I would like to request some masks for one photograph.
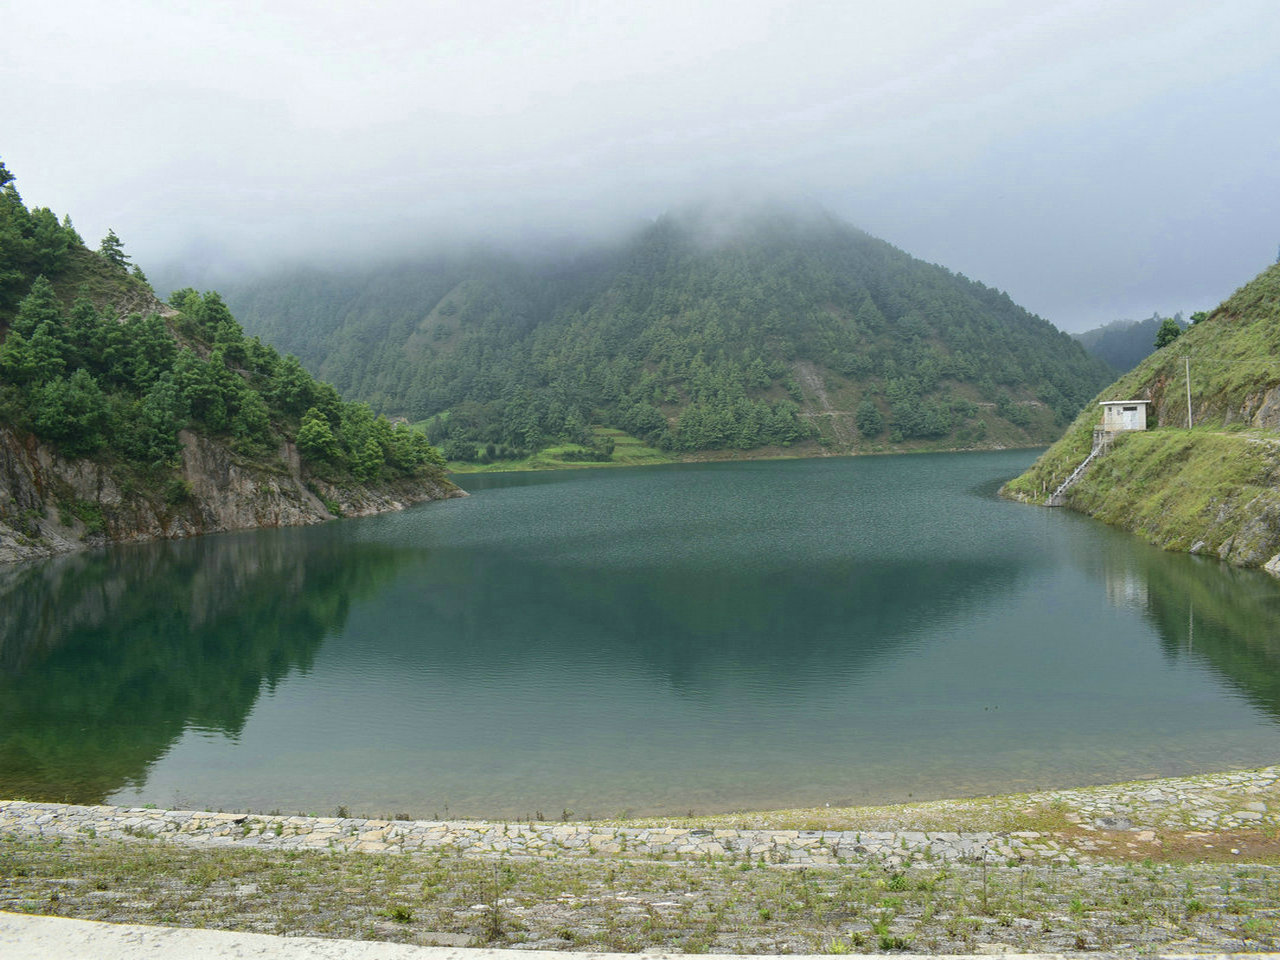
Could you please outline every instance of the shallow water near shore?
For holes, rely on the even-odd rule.
[[[615,816],[854,804],[1026,790],[1257,765],[1280,758],[1280,585],[1263,574],[1157,550],[1081,516],[1001,502],[995,490],[1035,456],[1018,452],[711,464],[465,477],[471,497],[363,520],[120,548],[0,570],[0,795],[39,799],[208,808],[449,816]]]

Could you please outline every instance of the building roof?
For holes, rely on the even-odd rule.
[[[1105,401],[1099,402],[1099,405],[1105,406],[1116,405],[1150,404],[1153,401],[1145,400],[1114,400],[1112,401]]]

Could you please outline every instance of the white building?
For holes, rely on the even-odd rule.
[[[1126,400],[1124,401],[1107,401],[1099,403],[1103,410],[1101,429],[1108,432],[1147,430],[1147,407],[1151,401],[1141,400]]]

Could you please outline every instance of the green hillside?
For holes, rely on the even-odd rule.
[[[1066,505],[1134,531],[1167,548],[1215,555],[1247,566],[1265,565],[1280,548],[1280,263],[1260,274],[1182,335],[1103,391],[1097,399],[1150,399],[1149,432],[1119,435],[1110,451],[1099,457],[1066,495]],[[1040,503],[1088,456],[1101,411],[1090,403],[1061,438],[1028,471],[1005,486],[1009,496]],[[1193,429],[1188,430],[1188,366]]]
[[[703,212],[663,217],[623,242],[570,257],[523,258],[475,254],[330,274],[309,270],[280,273],[227,289],[247,328],[299,355],[309,368],[384,413],[423,422],[452,459],[503,460],[553,445],[577,445],[582,459],[613,459],[600,428],[617,431],[673,456],[714,450],[805,453],[1023,445],[1049,442],[1110,375],[1107,367],[1050,324],[1018,307],[1003,293],[920,260],[828,216],[757,210],[727,218]]]
[[[107,466],[125,489],[180,504],[186,496],[180,469],[183,430],[226,446],[245,463],[273,463],[283,442],[293,441],[310,475],[337,483],[371,483],[438,474],[442,461],[419,432],[394,427],[363,404],[344,402],[332,386],[315,380],[296,360],[245,334],[218,294],[182,290],[161,304],[138,269],[131,270],[118,238],[112,232],[97,251],[87,248],[68,220],[59,221],[48,209],[27,210],[5,167],[0,169],[0,427],[46,443],[64,457],[89,459]],[[0,502],[0,519],[24,523],[11,503]]]
[[[103,250],[96,252],[88,249],[68,217],[60,219],[48,208],[27,208],[15,186],[13,175],[0,162],[0,334],[7,326],[39,276],[54,281],[63,306],[70,309],[74,299],[85,299],[99,309],[107,304],[120,305],[125,313],[155,303],[155,296],[138,267],[129,270],[128,259],[113,232],[103,242]]]

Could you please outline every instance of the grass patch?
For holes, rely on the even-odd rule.
[[[874,865],[739,870],[731,863],[605,859],[495,860],[441,853],[399,856],[224,848],[212,850],[154,841],[61,840],[0,837],[0,909],[121,922],[160,923],[257,932],[416,943],[445,933],[475,945],[698,952],[845,953],[867,949],[972,952],[978,943],[1021,951],[1065,952],[1084,942],[1093,948],[1134,947],[1234,951],[1246,937],[1250,949],[1273,949],[1280,912],[1280,868],[1258,865],[1121,863],[1085,869],[955,863],[942,870],[905,866],[891,873]]]
[[[1280,420],[1268,408],[1268,396],[1280,383],[1280,264],[1270,267],[1170,345],[1154,353],[1098,395],[1097,399],[1147,399],[1150,432],[1120,435],[1113,446],[1067,494],[1067,505],[1140,534],[1168,549],[1186,550],[1202,539],[1215,548],[1240,534],[1256,541],[1256,531],[1247,530],[1280,509],[1280,496],[1274,492],[1280,483]],[[1093,429],[1102,417],[1097,403],[1089,403],[1065,433],[1027,472],[1005,485],[1005,494],[1040,504],[1089,454]],[[1230,560],[1253,566],[1269,558],[1257,556],[1268,544],[1229,543]],[[1189,388],[1195,429],[1187,430],[1187,391]]]
[[[459,461],[449,461],[448,469],[457,474],[562,469],[583,467],[632,466],[679,462],[687,458],[679,454],[647,446],[640,440],[616,429],[597,426],[591,429],[594,440],[612,439],[614,444],[612,456],[606,461],[575,457],[586,450],[581,444],[559,444],[546,447],[524,458],[513,460],[503,460],[488,464]]]
[[[925,849],[833,862],[779,862],[730,846],[719,856],[624,853],[583,856],[553,850],[534,855],[461,854],[455,847],[395,855],[248,846],[212,848],[152,839],[140,829],[124,840],[82,833],[70,837],[0,835],[0,909],[122,922],[161,923],[297,935],[418,942],[619,951],[793,953],[913,950],[930,953],[1112,951],[1134,953],[1275,950],[1280,923],[1280,858],[1273,810],[1280,810],[1280,786],[1274,767],[1257,770],[978,799],[933,801],[888,807],[788,811],[656,821],[666,827],[720,826],[992,832],[997,836],[970,856],[943,861]],[[1230,820],[1220,829],[1202,825],[1240,809],[1242,790],[1268,813],[1255,827]],[[1003,845],[1019,836],[1064,852],[1024,858]],[[1133,821],[1132,829],[1104,823],[1098,812],[1120,809]],[[266,818],[264,831],[282,832],[282,821]]]
[[[1196,550],[1252,567],[1264,563],[1280,549],[1280,541],[1267,518],[1280,513],[1280,435],[1261,430],[1227,431],[1209,425],[1191,430],[1171,428],[1118,435],[1110,451],[1098,458],[1066,495],[1068,505],[1105,522],[1128,530],[1165,549],[1187,551],[1201,544]],[[1005,491],[1040,501],[1038,492],[1073,468],[1071,458],[1085,456],[1066,438],[1029,472],[1008,485]],[[1046,470],[1048,479],[1036,479]]]
[[[93,501],[70,497],[58,501],[59,522],[64,526],[71,526],[75,520],[84,525],[84,537],[105,533],[107,525],[100,504]]]

